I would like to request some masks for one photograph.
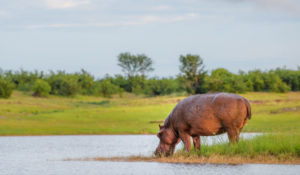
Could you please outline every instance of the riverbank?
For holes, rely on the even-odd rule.
[[[220,141],[213,141],[213,144],[209,144],[204,141],[199,151],[192,150],[191,152],[186,152],[182,150],[178,150],[175,154],[169,157],[141,156],[119,157],[101,157],[81,159],[76,160],[105,161],[137,161],[156,162],[179,163],[198,163],[205,164],[203,163],[222,164],[243,164],[247,163],[258,164],[300,164],[300,135],[278,134],[268,134],[266,135],[261,135],[248,139],[241,139],[239,143],[235,144],[228,144],[228,142]]]
[[[104,161],[127,162],[152,162],[171,163],[175,163],[196,164],[229,164],[233,165],[240,164],[289,164],[300,165],[300,158],[279,159],[279,157],[267,155],[269,156],[248,157],[250,156],[245,157],[237,156],[222,156],[216,155],[208,157],[201,156],[197,156],[193,155],[195,156],[188,156],[190,157],[183,156],[161,157],[145,157],[141,156],[119,157],[98,157],[94,158],[74,159],[65,159],[65,161]]]

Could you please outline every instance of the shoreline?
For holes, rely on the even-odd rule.
[[[117,136],[134,135],[155,135],[158,133],[139,133],[141,134],[135,133],[115,133],[117,134],[112,133],[104,134],[106,133],[102,134],[39,134],[32,134],[16,135],[0,135],[0,137],[21,137],[38,136],[106,136],[104,135],[111,136]],[[263,134],[271,134],[273,133],[263,132],[241,132],[241,134],[246,133],[252,134],[253,133],[258,134],[256,133]],[[202,136],[205,137],[211,137],[209,136]],[[227,133],[222,133],[225,134]],[[275,132],[274,134],[276,134]],[[221,133],[220,135],[222,135]],[[216,136],[215,134],[214,136]]]
[[[206,157],[202,156],[198,157],[199,156],[188,156],[190,157],[183,156],[161,157],[157,157],[151,156],[153,157],[139,156],[117,157],[106,157],[84,158],[73,159],[69,158],[63,160],[65,161],[102,161],[123,162],[149,162],[168,163],[172,163],[195,164],[226,164],[230,165],[253,164],[275,164],[296,165],[300,165],[300,157],[293,157],[286,159],[281,159],[277,157],[268,155],[264,156],[258,156],[253,158],[249,157],[235,156],[219,156],[214,156]]]

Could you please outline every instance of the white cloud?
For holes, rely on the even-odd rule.
[[[189,13],[184,15],[164,16],[151,15],[139,16],[134,16],[126,17],[109,22],[102,22],[82,23],[63,23],[49,24],[45,24],[39,25],[41,24],[34,25],[30,25],[24,27],[27,29],[32,29],[53,28],[61,28],[82,27],[100,27],[121,26],[133,26],[150,24],[155,23],[167,23],[178,22],[187,20],[191,20],[197,17],[198,17],[198,15],[194,13]]]
[[[270,9],[279,10],[296,15],[299,15],[300,13],[300,0],[226,0],[233,3],[247,2],[254,3],[259,7],[262,7],[266,9]],[[218,0],[220,1],[222,0]]]
[[[66,9],[78,7],[78,6],[90,4],[90,0],[46,0],[46,4],[48,8],[57,9]]]
[[[273,8],[283,10],[287,12],[296,14],[300,14],[300,1],[290,0],[256,0],[256,3],[263,6],[267,8]]]

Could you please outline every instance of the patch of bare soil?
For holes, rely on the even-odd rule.
[[[255,104],[264,104],[270,102],[276,102],[277,103],[286,102],[293,101],[290,99],[284,99],[286,100],[280,99],[277,99],[273,100],[250,100],[250,103]]]
[[[162,120],[158,120],[156,121],[149,121],[149,123],[160,123],[158,124],[165,122]]]
[[[138,156],[122,157],[98,157],[94,158],[72,159],[65,159],[65,161],[107,161],[130,162],[154,162],[175,163],[199,164],[208,164],[206,163],[215,164],[250,164],[295,164],[300,165],[300,157],[296,158],[292,157],[287,159],[281,159],[277,157],[268,155],[268,156],[247,157],[237,156],[219,156],[217,155],[215,156],[206,157],[202,156],[182,156],[160,157],[153,157],[155,156],[149,157]]]
[[[287,112],[291,112],[300,111],[300,106],[295,106],[297,107],[290,107],[282,108],[278,110],[271,110],[270,113],[274,114]]]
[[[5,116],[0,116],[0,119],[7,119],[7,117]]]
[[[258,100],[250,100],[250,103],[255,104],[263,104],[267,102],[268,101]]]

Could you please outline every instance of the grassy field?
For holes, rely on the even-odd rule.
[[[72,98],[53,96],[46,98],[39,98],[33,97],[29,94],[25,94],[21,92],[15,91],[10,99],[0,99],[0,135],[52,135],[75,134],[152,134],[158,131],[158,123],[155,122],[164,120],[179,100],[183,99],[183,96],[176,96],[154,97],[150,98],[134,96],[130,94],[126,94],[122,97],[107,98],[84,96],[77,96]],[[253,114],[252,118],[244,129],[243,132],[261,132],[284,133],[300,133],[300,91],[280,94],[276,93],[248,93],[242,95],[251,101]]]
[[[54,96],[46,98],[40,98],[32,97],[29,93],[25,93],[15,91],[10,99],[0,99],[0,135],[54,135],[77,134],[155,134],[158,130],[158,123],[164,120],[178,102],[185,97],[177,96],[154,97],[150,98],[137,96],[126,94],[121,98],[117,96],[113,98],[106,98],[86,96],[78,96],[70,98]],[[201,150],[188,153],[181,151],[176,152],[172,157],[136,157],[96,158],[93,160],[128,161],[148,161],[171,162],[199,163],[285,163],[300,164],[300,92],[280,93],[252,93],[240,94],[251,101],[252,109],[252,118],[243,130],[243,132],[255,132],[270,133],[266,135],[259,136],[251,140],[241,140],[237,145],[228,145],[228,143],[218,143],[213,145],[209,145],[202,143]]]

